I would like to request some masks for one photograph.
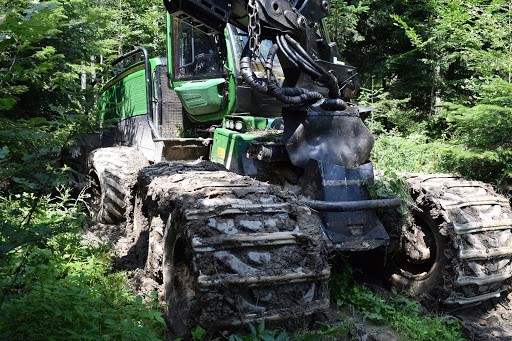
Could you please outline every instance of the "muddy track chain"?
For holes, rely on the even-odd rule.
[[[306,207],[296,203],[296,198],[269,184],[231,173],[207,161],[195,164],[163,163],[144,169],[138,176],[143,192],[138,194],[143,198],[150,216],[166,221],[163,263],[165,295],[170,306],[169,315],[170,324],[178,336],[186,335],[198,325],[211,329],[242,325],[264,319],[268,321],[294,320],[327,309],[329,305],[329,295],[327,286],[330,270],[327,260],[327,252],[319,218]]]
[[[130,211],[132,194],[131,192],[137,178],[137,174],[140,168],[148,164],[143,154],[134,148],[126,147],[111,147],[107,148],[101,148],[92,152],[88,160],[89,175],[96,178],[100,187],[98,201],[93,204],[99,207],[93,208],[97,211],[95,219],[102,223],[112,224],[122,222],[126,220],[126,213]]]
[[[412,188],[414,197],[419,205],[430,205],[431,215],[442,222],[439,227],[441,235],[448,237],[448,247],[444,251],[447,261],[446,268],[444,272],[444,304],[466,304],[477,303],[493,297],[499,297],[500,293],[510,288],[510,279],[512,275],[512,213],[508,199],[496,193],[490,185],[476,181],[471,181],[452,175],[433,174],[425,175],[409,176],[408,181]]]

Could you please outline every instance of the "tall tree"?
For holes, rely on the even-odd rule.
[[[429,30],[424,30],[423,26],[409,21],[403,17],[395,16],[396,20],[404,30],[417,51],[423,53],[426,57],[421,61],[430,67],[434,75],[436,90],[444,100],[467,104],[472,104],[479,98],[478,91],[484,79],[501,78],[510,81],[510,66],[512,62],[512,47],[511,0],[468,0],[464,1],[456,0],[435,0],[435,11],[430,21]]]
[[[81,112],[85,98],[79,81],[82,70],[93,73],[89,64],[90,56],[104,54],[110,49],[111,41],[103,37],[103,31],[110,21],[111,11],[105,11],[86,0],[77,0],[61,1],[55,0],[40,2],[18,0],[9,2],[1,6],[4,14],[0,19],[0,99],[0,111],[9,111],[9,117],[50,116],[54,113],[66,111]]]
[[[382,87],[394,97],[402,99],[410,98],[413,105],[423,108],[429,105],[429,86],[431,82],[431,74],[421,60],[425,58],[425,53],[415,48],[403,29],[397,25],[396,18],[404,18],[419,31],[427,33],[429,29],[429,21],[435,8],[431,1],[399,0],[339,0],[332,3],[331,15],[327,21],[332,36],[341,48],[348,61],[359,68],[364,85],[369,88],[371,83],[377,87]]]

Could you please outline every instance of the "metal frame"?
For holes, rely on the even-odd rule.
[[[133,50],[115,59],[110,65],[114,66],[125,60],[129,57],[133,56],[139,53],[142,53],[144,60],[144,64],[146,87],[146,98],[147,120],[154,139],[161,139],[160,135],[153,124],[154,116],[152,101],[153,97],[152,79],[152,75],[150,67],[149,58],[147,50],[143,47],[134,47]]]

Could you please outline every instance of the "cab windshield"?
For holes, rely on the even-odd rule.
[[[223,76],[223,69],[216,36],[206,34],[180,19],[174,17],[173,22],[173,54],[174,76],[175,80],[195,79],[214,78]]]

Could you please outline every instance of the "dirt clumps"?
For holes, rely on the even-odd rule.
[[[459,320],[463,323],[464,327],[463,331],[466,337],[470,340],[478,341],[505,340],[512,341],[512,293],[507,294],[509,295],[504,294],[499,298],[486,301],[477,306],[465,308],[449,313],[455,318]]]

